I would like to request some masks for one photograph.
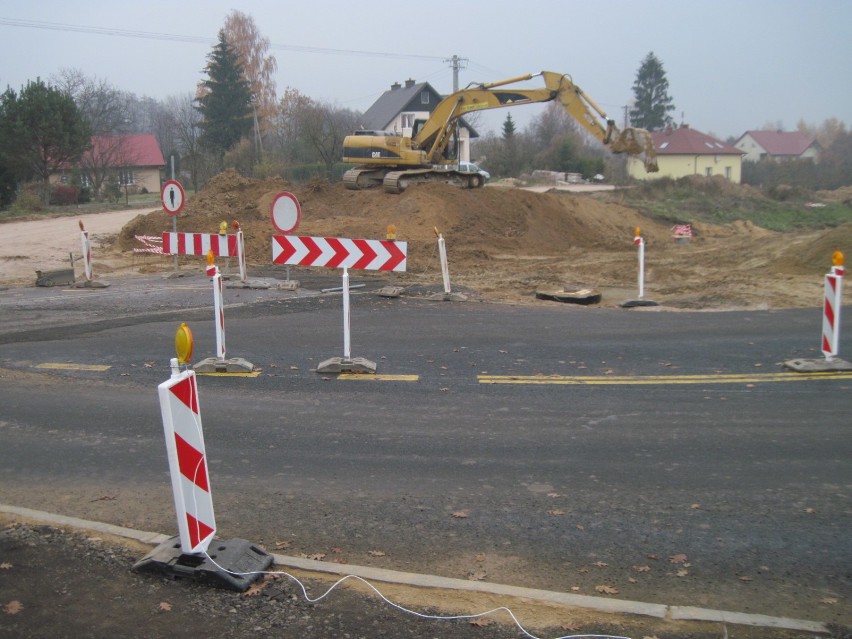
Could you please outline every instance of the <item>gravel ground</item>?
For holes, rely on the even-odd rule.
[[[295,583],[286,578],[268,578],[244,594],[205,587],[186,581],[133,573],[131,567],[149,549],[142,545],[54,527],[6,520],[0,534],[0,638],[108,637],[118,639],[137,637],[155,638],[210,637],[230,638],[259,637],[339,638],[409,637],[417,639],[500,639],[527,636],[503,619],[439,621],[420,619],[396,610],[376,597],[342,587],[315,605],[307,602]],[[589,618],[589,613],[577,612],[576,624],[530,630],[541,637],[611,635],[648,639],[685,638],[798,639],[815,635],[770,629],[726,626],[719,624],[680,624],[640,618]],[[329,585],[320,581],[306,580],[307,593],[314,598],[326,591]],[[833,639],[852,639],[849,629],[831,628]],[[427,614],[448,614],[443,611],[419,610]]]

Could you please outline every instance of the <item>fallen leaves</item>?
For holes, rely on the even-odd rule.
[[[680,553],[682,554],[677,554],[669,557],[669,562],[672,564],[682,564],[687,563],[688,559],[687,555]]]
[[[159,603],[158,609],[163,612],[170,612],[172,609],[172,604],[166,601],[164,601]]]
[[[10,615],[15,615],[21,612],[24,608],[23,604],[19,601],[13,600],[3,606],[3,613]]]
[[[372,557],[382,557],[386,556],[386,552],[379,550],[370,550],[369,552],[368,550],[368,555]]]
[[[631,567],[634,571],[642,573],[648,572],[652,571],[651,570],[650,566],[644,565],[635,565]]]
[[[567,513],[565,511],[558,509],[551,509],[546,511],[546,515],[547,514],[551,516],[563,516]]]
[[[611,595],[615,595],[619,594],[619,590],[615,587],[607,585],[597,585],[595,588],[596,591],[601,594]]]
[[[13,564],[6,562],[2,562],[4,563],[0,563],[0,570],[8,570],[12,569],[13,565]]]
[[[454,518],[462,519],[470,517],[469,516],[469,511],[467,510],[458,510],[460,511],[455,511],[450,514]]]
[[[478,569],[468,574],[468,580],[475,581],[480,581],[484,580],[487,576],[487,572],[482,569]]]
[[[493,622],[484,617],[478,617],[470,621],[471,626],[481,627],[485,627],[489,626]]]

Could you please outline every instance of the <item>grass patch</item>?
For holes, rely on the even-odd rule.
[[[797,193],[795,198],[780,200],[770,198],[754,187],[734,184],[720,177],[692,177],[673,180],[665,178],[645,183],[624,191],[622,202],[663,223],[689,223],[700,222],[716,224],[727,224],[738,220],[749,221],[758,226],[775,231],[785,231],[829,228],[852,222],[852,206],[844,202],[832,201],[819,201],[813,196]],[[819,206],[808,206],[816,202]]]
[[[37,210],[14,203],[5,210],[0,210],[0,222],[33,220],[60,217],[68,217],[110,211],[139,209],[146,210],[161,208],[160,194],[149,193],[129,196],[127,204],[123,198],[118,202],[90,202],[85,204],[62,206],[43,206]]]

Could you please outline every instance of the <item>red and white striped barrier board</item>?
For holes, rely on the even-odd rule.
[[[157,236],[135,235],[134,238],[142,244],[143,248],[134,248],[133,253],[142,253],[163,254],[162,237]]]
[[[679,224],[672,227],[672,232],[675,237],[692,237],[693,234],[691,224]]]
[[[832,359],[839,353],[839,326],[840,322],[842,283],[844,272],[844,266],[833,266],[831,273],[825,274],[824,297],[824,305],[821,349],[827,361]]]
[[[214,256],[231,257],[238,257],[238,240],[236,235],[193,233],[184,233],[164,232],[162,237],[163,243],[162,253],[170,255],[189,255],[206,256],[208,251],[212,251]]]
[[[158,389],[182,551],[189,554],[205,552],[215,533],[216,527],[209,481],[199,405],[195,371],[188,370],[173,375],[171,379],[159,385]]]
[[[352,239],[297,236],[272,236],[272,251],[273,263],[306,266],[323,266],[331,268],[345,268],[404,272],[406,268],[407,252],[407,243],[387,240]]]

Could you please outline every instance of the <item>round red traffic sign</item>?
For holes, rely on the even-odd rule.
[[[183,207],[185,200],[185,193],[180,183],[175,180],[169,180],[163,186],[161,194],[161,199],[163,207],[169,215],[177,215]]]
[[[296,229],[300,221],[301,211],[300,205],[296,196],[288,192],[281,192],[274,198],[271,208],[271,220],[274,227],[281,233],[288,233]]]

